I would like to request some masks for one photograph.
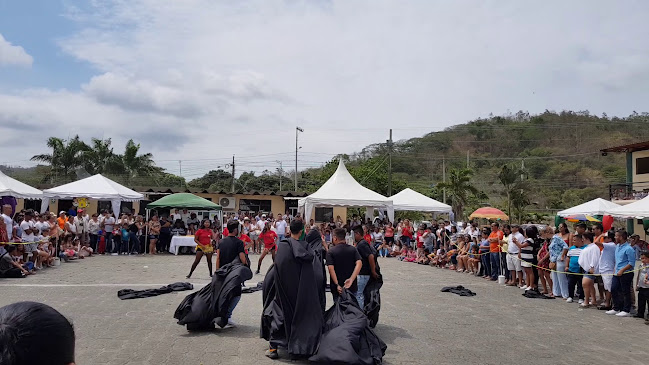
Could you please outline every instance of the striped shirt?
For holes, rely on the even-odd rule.
[[[568,271],[575,273],[579,273],[580,271],[580,266],[578,261],[580,254],[581,256],[582,249],[583,248],[579,247],[573,245],[569,249],[568,253],[567,254],[569,263],[568,264]]]
[[[533,246],[532,246],[534,242],[531,238],[529,238],[524,241],[528,243],[528,246],[523,247],[520,251],[521,257],[522,260],[530,263],[533,261],[534,257],[533,250],[534,250]]]

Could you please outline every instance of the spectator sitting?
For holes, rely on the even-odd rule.
[[[79,257],[82,258],[92,256],[93,252],[94,252],[92,248],[90,247],[88,242],[82,242],[79,251]]]
[[[415,249],[408,249],[407,255],[403,260],[403,261],[408,262],[416,262],[417,260],[417,251],[416,253]]]
[[[30,261],[25,261],[23,257],[24,257],[25,245],[21,244],[16,246],[18,247],[9,254],[14,262],[19,265],[29,273],[27,274],[34,274],[34,263]]]
[[[479,254],[479,245],[475,242],[473,242],[470,247],[468,262],[469,269],[469,273],[476,275],[478,275],[479,271],[479,265],[481,261]]]
[[[397,243],[393,244],[392,250],[390,254],[392,257],[396,257],[401,255],[402,249],[402,244],[399,242],[395,242]]]
[[[4,253],[0,254],[0,277],[14,278],[18,278],[23,277],[30,274],[30,272],[12,258],[16,253],[17,249],[15,245],[6,245]],[[18,257],[21,259],[23,257]]]
[[[430,256],[430,252],[427,247],[424,250],[424,254],[417,258],[417,259],[416,263],[425,265],[429,264],[430,260],[428,256],[429,254]]]
[[[74,249],[73,244],[73,240],[72,236],[66,236],[64,244],[62,246],[62,250],[59,255],[60,258],[66,262],[70,260],[75,260],[79,257],[77,251]]]
[[[440,268],[444,267],[447,263],[446,254],[446,252],[444,248],[440,248],[437,252],[434,261],[431,261],[431,265],[435,265]]]
[[[408,252],[409,250],[407,246],[403,245],[402,244],[402,248],[398,257],[398,258],[400,261],[404,261],[408,256]]]

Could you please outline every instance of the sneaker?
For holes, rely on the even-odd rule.
[[[622,311],[618,313],[617,312],[616,316],[621,317],[629,317],[631,314],[627,312]]]
[[[232,319],[228,319],[227,326],[231,327],[235,327],[237,326],[236,321],[235,323]]]
[[[572,303],[573,302],[573,298],[569,297],[566,301],[566,303]]]
[[[527,291],[529,287],[527,286],[524,286],[520,287],[521,289],[526,291],[526,289]]]
[[[118,253],[112,253],[111,256],[118,256]]]
[[[619,312],[613,309],[606,311],[605,314],[610,315],[617,315]]]
[[[578,302],[580,304],[584,304],[584,300],[583,299],[579,299]]]
[[[266,350],[265,355],[267,357],[274,360],[279,358],[279,357],[278,353],[276,349],[268,349],[270,350]]]

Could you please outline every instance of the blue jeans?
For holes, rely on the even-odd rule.
[[[34,268],[34,263],[30,261],[28,261],[22,265],[24,269],[28,271],[32,271]]]
[[[410,237],[405,236],[401,236],[401,238],[402,244],[410,248],[410,245],[411,241]]]
[[[630,273],[626,273],[621,276],[613,276],[611,291],[612,295],[613,303],[613,309],[617,311],[622,311],[630,313],[631,309],[631,288],[633,281],[634,274],[631,271]]]
[[[109,253],[113,252],[113,233],[111,232],[106,232],[105,235],[105,253]]]
[[[235,308],[238,304],[241,298],[241,296],[237,296],[237,297],[232,298],[228,311],[228,313],[227,318],[230,319]]]
[[[552,271],[551,274],[551,278],[553,282],[553,296],[557,297],[569,298],[568,285],[568,280],[566,274],[560,272],[564,272],[566,267],[566,263],[564,259],[564,261],[556,260],[556,272]]]
[[[360,308],[363,309],[364,307],[364,290],[368,283],[370,278],[370,275],[358,275],[357,278],[357,286],[358,286],[356,294],[356,298]]]
[[[481,259],[481,264],[483,276],[490,276],[491,271],[490,270],[491,265],[490,264],[490,260],[489,253],[484,253],[480,255]]]
[[[285,237],[285,234],[278,234],[278,241],[282,241]]]
[[[384,248],[379,250],[379,256],[385,257],[389,256],[389,253],[387,248]]]
[[[491,277],[493,280],[497,280],[501,272],[500,267],[501,258],[499,252],[492,252],[488,255],[490,256],[491,266]]]

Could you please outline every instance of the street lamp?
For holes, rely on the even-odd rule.
[[[298,158],[298,148],[299,150],[298,143],[298,133],[300,132],[304,132],[304,130],[296,125],[296,143],[295,148],[296,146],[295,153],[295,192],[297,192],[298,188],[297,178],[298,170],[297,162]]]

